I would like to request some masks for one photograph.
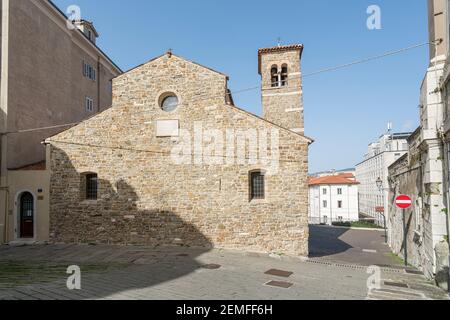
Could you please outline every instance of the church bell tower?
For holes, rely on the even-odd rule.
[[[303,50],[303,45],[291,45],[287,46],[278,46],[270,48],[263,48],[258,51],[259,73],[262,79],[262,95],[263,117],[267,120],[272,122],[280,126],[300,134],[304,134],[304,116],[303,101],[301,63],[301,57]]]

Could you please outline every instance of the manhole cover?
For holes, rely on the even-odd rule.
[[[403,283],[395,282],[389,282],[385,281],[384,283],[386,286],[397,287],[404,288],[408,288],[408,285]]]
[[[286,271],[274,269],[268,270],[270,271],[265,272],[265,274],[279,277],[283,277],[287,278],[291,276],[294,273],[292,272]]]
[[[269,286],[282,288],[287,289],[293,286],[293,284],[288,282],[278,281],[271,281],[265,284],[265,285]]]
[[[202,268],[212,270],[220,269],[221,267],[221,265],[215,264],[205,264],[207,265],[203,265]]]

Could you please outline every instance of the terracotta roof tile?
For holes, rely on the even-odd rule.
[[[315,177],[310,177],[309,180],[309,185],[335,185],[339,184],[356,185],[360,183],[355,180],[354,181],[354,176],[351,174],[342,174],[333,176]]]
[[[286,51],[297,50],[302,51],[304,47],[302,44],[293,44],[295,45],[278,46],[267,48],[262,48],[258,50],[258,52],[259,54],[275,52],[281,52]]]
[[[295,44],[293,45],[278,46],[267,48],[262,48],[258,50],[258,66],[259,74],[261,74],[261,55],[263,54],[279,52],[294,51],[298,51],[301,56],[304,48],[305,47],[301,44]]]

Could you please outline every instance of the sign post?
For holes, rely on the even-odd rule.
[[[388,241],[387,226],[387,224],[386,218],[385,211],[384,207],[380,206],[375,208],[376,212],[382,215],[383,219],[385,235],[385,242],[387,245]]]
[[[410,208],[412,204],[412,200],[409,196],[405,195],[399,195],[395,200],[395,205],[399,208],[403,210],[403,220],[404,240],[404,255],[405,265],[407,268],[408,264],[408,260],[407,241],[407,235],[408,229],[407,231],[406,213],[406,209]]]

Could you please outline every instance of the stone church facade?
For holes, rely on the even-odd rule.
[[[228,76],[177,56],[169,52],[113,79],[113,103],[111,108],[66,131],[46,140],[48,159],[51,171],[50,192],[50,237],[53,242],[156,245],[178,245],[227,248],[261,252],[271,252],[308,256],[308,148],[312,140],[304,136],[303,112],[300,62],[303,46],[293,45],[259,50],[259,67],[262,78],[264,117],[258,117],[235,106],[227,86]]]

